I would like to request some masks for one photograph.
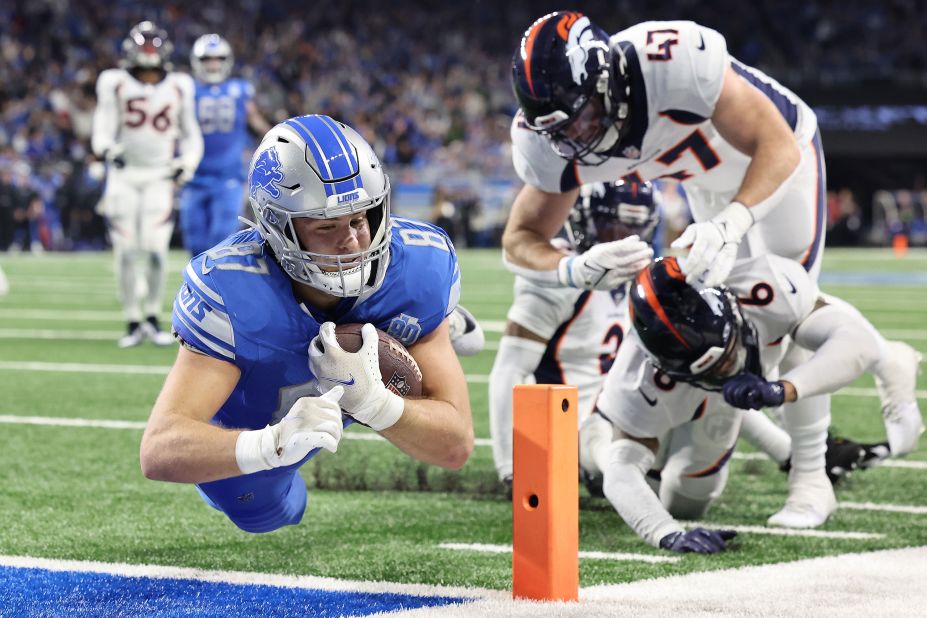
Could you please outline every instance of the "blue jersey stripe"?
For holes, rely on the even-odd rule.
[[[811,245],[805,258],[801,262],[806,271],[811,271],[818,259],[824,245],[826,213],[826,179],[820,132],[817,131],[811,143],[815,154],[817,173],[815,234]]]
[[[730,64],[734,71],[759,90],[775,105],[792,130],[794,131],[797,125],[798,119],[798,108],[785,94],[777,89],[772,83],[765,81],[752,72],[750,68],[735,61]]]

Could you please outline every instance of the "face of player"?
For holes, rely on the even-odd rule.
[[[368,249],[371,242],[371,233],[369,224],[365,211],[331,219],[296,218],[292,221],[300,244],[304,250],[317,254],[336,256],[344,256],[359,253]],[[319,267],[327,271],[334,271],[338,269],[337,264],[326,265],[319,262]],[[359,256],[347,262],[342,261],[342,265],[360,260]]]
[[[563,135],[578,144],[587,145],[598,139],[603,129],[603,123],[605,116],[604,104],[599,96],[593,96],[571,123],[562,129]]]

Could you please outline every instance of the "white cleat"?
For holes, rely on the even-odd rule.
[[[924,425],[916,398],[917,377],[921,370],[920,364],[923,359],[923,355],[906,343],[898,341],[887,341],[887,357],[883,364],[882,374],[875,377],[876,386],[882,405],[882,411],[888,441],[892,456],[903,456],[916,448],[919,436],[924,432]]]
[[[829,517],[837,508],[837,503],[833,488],[824,470],[817,472],[799,472],[792,470],[789,475],[789,495],[783,508],[768,519],[766,524],[773,526],[804,529],[809,528],[815,528],[826,522]]]
[[[140,325],[127,334],[123,336],[118,340],[117,344],[119,348],[126,348],[135,347],[141,344],[146,339],[146,334],[142,326]]]
[[[142,327],[145,332],[145,336],[156,346],[163,347],[173,345],[176,341],[172,334],[156,328],[146,321]]]
[[[2,268],[0,268],[0,297],[7,295],[9,291],[9,283],[7,278]]]

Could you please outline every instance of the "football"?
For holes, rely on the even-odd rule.
[[[422,395],[422,373],[415,360],[400,342],[382,330],[377,329],[379,340],[378,352],[380,369],[383,382],[385,386],[401,397],[414,397]],[[361,331],[363,324],[358,323],[338,324],[335,329],[336,338],[340,346],[347,352],[357,352],[362,345],[362,336]]]

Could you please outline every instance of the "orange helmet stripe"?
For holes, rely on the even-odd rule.
[[[666,314],[664,309],[658,301],[653,285],[651,270],[646,268],[637,276],[637,283],[644,287],[648,304],[660,320],[674,336],[686,349],[691,349],[690,345],[673,325]]]
[[[531,60],[534,42],[539,31],[547,20],[541,19],[536,22],[526,33],[523,45],[523,49],[525,68],[525,74],[528,85],[532,95],[535,96],[531,71]]]

